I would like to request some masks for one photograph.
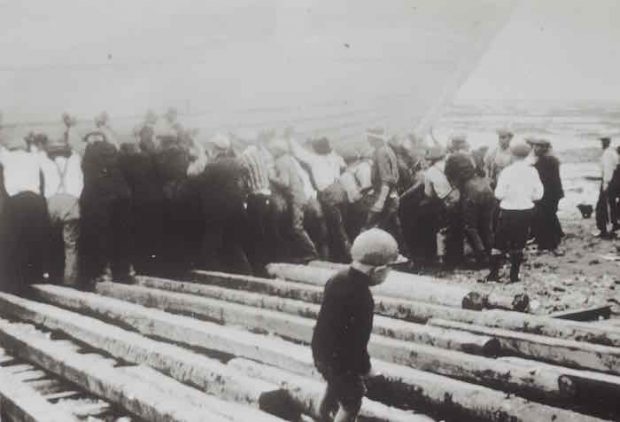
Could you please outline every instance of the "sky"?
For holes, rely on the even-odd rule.
[[[510,20],[494,39],[475,70],[459,91],[456,98],[460,100],[485,99],[506,100],[510,99],[529,100],[578,100],[585,99],[620,100],[620,0],[518,0]]]

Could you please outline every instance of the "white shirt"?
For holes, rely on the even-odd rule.
[[[500,202],[500,208],[508,210],[524,210],[534,208],[534,202],[541,199],[544,193],[544,189],[536,169],[524,160],[519,160],[505,168],[499,175],[495,195]]]
[[[10,197],[23,192],[32,192],[40,195],[40,181],[41,159],[39,153],[30,152],[23,150],[14,150],[10,151],[0,146],[0,162],[3,166],[3,170],[5,189]]]
[[[53,160],[47,157],[43,160],[42,167],[44,177],[45,195],[47,199],[57,194],[64,193],[79,198],[83,188],[83,174],[81,168],[81,159],[78,154],[74,153],[69,157],[57,157]],[[61,175],[64,171],[64,189],[61,181]]]
[[[307,172],[303,168],[297,160],[293,158],[294,165],[297,172],[303,184],[304,193],[306,197],[306,200],[316,199],[317,195],[316,191],[313,187],[309,176]]]
[[[611,145],[605,149],[601,158],[602,177],[604,189],[605,187],[606,189],[612,179],[613,174],[619,162],[618,154],[615,149]]]
[[[424,192],[427,197],[436,197],[440,199],[446,198],[453,190],[445,174],[445,160],[440,160],[435,163],[429,168],[426,171],[424,175]]]
[[[294,156],[309,166],[317,189],[322,191],[331,185],[340,177],[341,171],[346,165],[342,157],[332,151],[331,153],[324,155],[317,154],[307,150],[293,142],[291,143]]]

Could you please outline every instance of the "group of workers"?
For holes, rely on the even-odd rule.
[[[563,195],[558,160],[552,155],[550,142],[542,139],[515,140],[509,130],[500,130],[497,148],[471,151],[465,135],[453,135],[446,149],[436,143],[428,148],[414,136],[388,138],[382,128],[368,129],[363,142],[334,149],[326,137],[299,142],[292,130],[262,132],[253,139],[240,139],[220,133],[198,143],[197,132],[183,128],[174,109],[161,117],[149,112],[131,139],[119,140],[105,113],[96,117],[93,129],[78,135],[75,119],[66,114],[56,130],[24,136],[3,136],[0,157],[2,180],[0,192],[0,267],[8,290],[42,281],[62,283],[87,288],[104,279],[130,283],[134,274],[174,275],[195,268],[264,276],[266,263],[277,261],[303,263],[316,259],[351,262],[351,243],[361,231],[376,227],[386,230],[397,240],[400,253],[418,267],[441,264],[452,267],[467,262],[466,244],[477,266],[490,266],[489,280],[497,280],[503,256],[508,254],[512,263],[511,280],[516,282],[524,244],[532,235],[540,249],[555,251],[563,234],[555,212]]]

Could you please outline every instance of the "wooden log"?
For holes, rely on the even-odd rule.
[[[406,404],[420,412],[434,416],[438,419],[501,422],[510,421],[515,422],[590,421],[595,421],[599,419],[569,411],[548,406],[484,387],[421,371],[377,361],[374,365],[375,370],[384,373],[368,382],[368,395],[371,399],[396,405]],[[312,399],[317,393],[312,393],[306,378],[300,378],[285,370],[241,359],[233,359],[230,364],[245,370],[250,374],[281,385],[293,394],[296,400],[307,400],[304,405],[309,407],[316,406]],[[322,391],[318,385],[315,389]]]
[[[617,399],[620,395],[620,377],[618,376],[585,370],[579,370],[561,367],[549,364],[511,356],[499,358],[501,360],[535,370],[542,367],[565,375],[571,379],[576,388],[577,393],[575,398],[575,402],[582,406],[587,406],[588,409],[596,412],[602,417],[613,419],[614,414],[616,418],[620,413],[620,403]]]
[[[549,317],[577,321],[597,321],[601,319],[609,319],[611,312],[611,305],[597,305],[579,309],[572,309],[556,312],[549,314]]]
[[[125,375],[119,370],[95,359],[91,356],[86,357],[65,348],[42,336],[32,332],[25,333],[17,327],[2,319],[0,323],[0,344],[23,359],[30,361],[94,394],[115,403],[129,412],[143,419],[153,421],[194,421],[198,422],[206,420],[223,421],[231,420],[210,409],[196,406],[191,403],[176,400],[173,391],[163,391],[156,386],[142,382],[133,377]],[[204,395],[207,401],[208,396]]]
[[[86,311],[130,327],[144,334],[207,350],[214,350],[275,365],[284,365],[292,371],[303,374],[308,371],[315,374],[309,348],[271,338],[229,328],[113,299],[56,286],[44,285],[34,287],[38,297],[56,305],[79,311]],[[374,337],[368,349],[376,356],[431,371],[524,394],[533,397],[551,400],[561,400],[569,398],[573,393],[569,380],[542,371],[535,374],[493,360],[459,352],[385,338]]]
[[[0,294],[0,312],[23,320],[42,325],[51,330],[59,331],[83,343],[104,351],[117,358],[134,363],[149,365],[165,373],[182,382],[190,384],[209,393],[229,400],[251,405],[266,411],[273,411],[286,408],[286,396],[277,386],[258,380],[250,379],[240,373],[235,371],[218,361],[174,345],[152,340],[101,321],[51,306],[15,297],[10,295]]]
[[[493,336],[499,340],[503,353],[522,356],[570,367],[590,369],[605,372],[620,374],[620,348],[587,343],[538,335],[481,326],[439,319],[430,319],[429,324],[435,326],[490,336]]]
[[[307,302],[321,304],[323,288],[307,284],[270,279],[205,271],[193,271],[190,278],[191,282],[225,287],[231,289],[241,289],[259,293],[300,300]],[[382,315],[419,323],[424,323],[431,318],[435,317],[467,321],[475,317],[479,312],[452,307],[374,295],[376,313]],[[149,277],[138,277],[139,283],[147,286],[164,288],[171,289],[163,286],[164,284],[168,286],[176,281],[166,281]]]
[[[488,308],[504,309],[525,312],[529,307],[529,298],[525,292],[513,295],[507,295],[496,292],[488,293],[460,285],[457,285],[446,280],[433,277],[392,270],[383,284],[376,289],[377,293],[382,295],[459,307],[477,310]],[[308,265],[335,271],[345,269],[347,265],[330,263],[323,261],[312,261]]]
[[[470,296],[471,291],[462,287],[450,285],[446,283],[439,283],[431,282],[411,276],[391,271],[384,283],[372,289],[378,295],[420,301],[461,308],[464,303],[472,309],[482,309],[485,305],[477,299],[479,295]],[[340,270],[333,269],[281,263],[273,263],[266,266],[268,273],[272,276],[297,282],[306,283],[323,287],[329,278]],[[343,265],[342,269],[346,269],[347,265]]]
[[[24,422],[65,422],[78,421],[75,416],[58,408],[50,403],[40,394],[31,387],[16,378],[5,369],[0,367],[0,408],[2,413],[10,420]]]
[[[611,346],[620,347],[620,331],[606,329],[596,324],[552,318],[545,316],[532,315],[507,311],[489,310],[459,315],[458,321],[484,326],[547,336]],[[455,320],[457,319],[449,317],[442,318]]]
[[[300,408],[302,412],[318,420],[320,416],[319,411],[320,403],[325,390],[325,383],[318,380],[300,376],[277,368],[241,358],[235,358],[228,362],[230,366],[252,377],[261,379],[278,384],[288,392],[296,406]],[[429,422],[435,420],[427,416],[394,408],[369,399],[364,398],[358,418],[359,421],[390,421]]]
[[[104,295],[175,313],[195,316],[228,325],[238,325],[254,331],[271,332],[290,339],[302,341],[309,343],[311,339],[315,321],[298,316],[285,315],[279,312],[186,294],[166,292],[161,290],[113,283],[98,283],[97,292]],[[474,335],[457,330],[445,330],[434,327],[406,322],[379,316],[374,319],[373,332],[384,336],[449,349],[490,356],[496,355],[499,350],[499,342],[491,337]],[[297,310],[302,314],[308,306],[294,300],[292,304],[278,307],[293,310],[296,304],[301,304],[302,308]],[[312,305],[314,312],[318,314],[319,305]],[[292,300],[276,298],[279,302]]]

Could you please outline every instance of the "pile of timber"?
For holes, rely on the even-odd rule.
[[[179,280],[140,276],[135,285],[99,283],[94,294],[52,285],[35,285],[33,297],[27,299],[0,292],[0,345],[9,357],[70,384],[73,390],[100,401],[117,413],[145,420],[301,420],[318,417],[318,408],[325,384],[313,366],[309,343],[322,298],[323,284],[300,277],[293,281],[197,271]],[[568,320],[497,309],[477,311],[457,306],[456,293],[401,294],[398,278],[392,284],[375,288],[376,316],[369,348],[373,368],[360,416],[361,421],[597,421],[620,420],[620,327]],[[39,412],[35,418],[15,420],[62,420],[45,410],[45,396],[31,405],[6,393],[0,371],[0,412]],[[306,267],[313,278],[320,267]]]

